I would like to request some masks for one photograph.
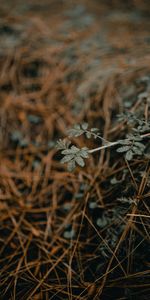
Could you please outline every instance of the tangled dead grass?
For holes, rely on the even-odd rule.
[[[136,20],[129,14],[116,17],[115,13],[101,15],[101,20],[86,18],[81,31],[72,22],[72,17],[66,21],[66,15],[59,16],[59,24],[51,30],[50,22],[39,16],[32,16],[32,12],[21,17],[2,15],[0,25],[1,38],[0,59],[0,111],[1,123],[0,138],[1,142],[0,163],[0,246],[0,291],[1,299],[16,299],[20,300],[39,299],[149,299],[150,286],[149,281],[149,213],[148,200],[150,196],[149,159],[134,160],[130,165],[114,152],[102,151],[100,157],[91,157],[87,166],[70,175],[59,161],[60,157],[54,146],[56,140],[65,135],[66,128],[73,124],[88,120],[92,127],[99,127],[104,137],[114,140],[123,136],[126,129],[123,123],[116,124],[115,115],[125,109],[136,112],[149,118],[149,109],[144,98],[138,96],[145,91],[149,94],[147,79],[150,75],[150,67],[148,31],[149,19],[142,17]],[[128,203],[118,202],[122,197],[128,199]],[[83,144],[84,140],[78,140],[79,146]],[[78,6],[78,14],[84,8]],[[91,22],[88,28],[87,20]],[[94,145],[90,142],[90,148]]]

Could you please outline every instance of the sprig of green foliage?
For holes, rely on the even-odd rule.
[[[102,146],[92,149],[88,149],[87,147],[79,148],[71,144],[71,141],[67,140],[62,140],[60,139],[57,143],[57,149],[61,150],[61,154],[64,156],[61,160],[61,163],[67,163],[67,168],[70,172],[74,170],[77,165],[81,167],[85,167],[85,160],[90,156],[88,155],[103,149],[112,147],[117,145],[120,146],[115,148],[118,153],[124,153],[125,159],[129,161],[133,159],[134,156],[143,156],[146,147],[143,141],[145,137],[150,137],[150,122],[146,122],[143,120],[139,120],[134,114],[130,113],[126,113],[125,115],[119,115],[118,117],[120,121],[124,120],[130,124],[136,124],[136,127],[133,127],[132,133],[126,135],[126,139],[116,141],[114,142],[110,142],[100,136],[100,131],[96,128],[89,128],[88,123],[85,123],[74,125],[74,127],[68,130],[68,136],[74,138],[78,137],[82,135],[89,139],[92,137],[95,139],[98,138],[102,140]]]
[[[68,136],[71,137],[78,137],[82,135],[84,135],[89,139],[93,137],[95,139],[99,138],[100,139],[104,142],[109,142],[102,137],[101,136],[98,128],[90,128],[89,130],[89,126],[88,123],[85,122],[80,125],[80,124],[73,125],[75,126],[67,131],[68,132]]]
[[[117,152],[124,153],[125,153],[125,157],[128,161],[132,160],[133,156],[135,155],[139,155],[139,156],[144,154],[145,146],[142,142],[142,137],[139,135],[128,134],[127,137],[127,139],[120,141],[121,147],[117,148]]]
[[[131,128],[131,130],[135,132],[141,134],[139,133],[149,132],[150,130],[150,122],[145,121],[144,119],[140,119],[132,112],[124,112],[126,113],[119,114],[117,115],[118,121],[123,121],[127,123]]]
[[[59,149],[61,150],[61,154],[65,156],[61,159],[61,163],[67,163],[67,168],[69,172],[73,171],[77,164],[78,165],[84,168],[85,164],[84,160],[86,157],[87,159],[89,155],[88,151],[88,148],[86,147],[81,148],[81,149],[73,145],[71,146],[70,147],[71,143],[70,141],[63,140],[59,140],[57,143],[57,149]]]

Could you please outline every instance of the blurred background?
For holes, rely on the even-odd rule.
[[[66,129],[77,123],[87,121],[91,127],[98,127],[102,135],[113,141],[122,138],[122,125],[116,123],[116,115],[124,110],[137,109],[139,114],[145,110],[143,93],[148,93],[150,77],[150,0],[120,0],[25,0],[0,0],[0,267],[0,298],[17,300],[68,299],[100,299],[98,290],[102,283],[101,300],[118,299],[149,299],[148,263],[149,255],[148,251],[147,232],[141,225],[143,221],[139,221],[139,228],[136,232],[127,225],[131,230],[119,248],[109,276],[106,267],[124,229],[124,219],[127,212],[116,200],[117,195],[132,196],[133,187],[130,174],[119,175],[118,185],[111,186],[110,180],[118,171],[126,168],[117,156],[103,153],[100,158],[96,155],[90,158],[85,168],[77,170],[71,174],[67,172],[65,165],[60,164],[60,155],[55,148],[56,141],[66,136]],[[89,148],[98,146],[100,142],[91,140],[86,143]],[[83,146],[85,141],[81,139],[75,143],[79,147]],[[121,187],[120,178],[126,178]],[[145,213],[146,207],[141,209],[141,215]],[[142,160],[141,175],[145,165]],[[126,181],[131,187],[126,189]],[[133,236],[133,244],[129,242]]]

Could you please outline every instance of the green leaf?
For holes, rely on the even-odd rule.
[[[68,154],[75,154],[79,152],[81,150],[75,146],[71,146],[71,148],[69,149],[63,150],[61,153],[65,155]]]
[[[63,163],[64,163],[68,162],[74,158],[74,155],[67,155],[63,157],[60,162]]]
[[[130,150],[126,152],[128,153],[125,154],[126,161],[127,159],[128,161],[132,160],[133,156],[133,152]]]
[[[66,150],[61,151],[61,154],[66,155],[71,154],[71,150],[70,149],[66,149]]]
[[[65,231],[63,235],[65,237],[63,238],[69,239],[73,238],[75,235],[75,231],[73,229],[70,231]]]
[[[82,167],[86,166],[85,165],[85,161],[84,163],[83,157],[82,159],[80,156],[76,156],[78,157],[75,157],[75,160],[78,165]]]
[[[75,124],[74,127],[74,129],[78,130],[82,129],[81,128],[80,124]]]
[[[83,151],[81,153],[80,151],[80,156],[84,158],[88,158],[89,156],[87,152]]]
[[[70,146],[71,142],[66,140],[63,140],[59,139],[56,144],[56,148],[59,150],[66,149]]]
[[[94,134],[94,139],[97,139],[98,137],[98,135]]]
[[[88,158],[89,154],[88,153],[88,148],[85,148],[85,147],[81,149],[80,152],[80,156],[84,158]]]
[[[75,168],[75,162],[76,161],[72,160],[67,164],[67,168],[69,172],[72,172]]]
[[[89,208],[92,209],[98,208],[96,207],[98,206],[96,202],[90,202],[89,204]]]
[[[124,146],[119,148],[118,147],[117,152],[125,152],[129,150],[130,148],[130,146]]]
[[[70,150],[74,152],[72,153],[77,153],[80,149],[73,145],[70,149],[72,149]]]
[[[107,221],[106,217],[102,216],[102,217],[97,219],[96,223],[100,228],[104,228],[107,224],[108,226],[108,219]]]
[[[97,128],[91,128],[91,132],[98,132],[100,130]]]
[[[83,130],[87,130],[88,126],[88,123],[85,122],[81,124],[81,126]]]
[[[91,133],[89,132],[87,132],[85,133],[87,138],[90,139],[91,137]]]
[[[141,135],[128,134],[127,137],[128,139],[136,141],[140,141],[143,139],[139,136]]]
[[[131,143],[131,141],[126,139],[124,140],[119,140],[118,142],[122,145],[130,145]]]
[[[82,148],[80,149],[86,151],[90,150],[86,147],[84,147]]]
[[[120,182],[120,180],[117,180],[114,176],[110,181],[112,185],[114,185]]]
[[[135,145],[142,150],[146,149],[145,148],[145,145],[139,142],[135,142],[134,145]]]
[[[133,147],[132,150],[133,150],[135,154],[140,155],[142,155],[144,153],[141,151],[142,150],[136,147]]]
[[[74,129],[71,129],[67,131],[69,136],[72,137],[76,137],[81,136],[84,132],[84,130],[80,129],[81,130],[77,129],[73,128]]]

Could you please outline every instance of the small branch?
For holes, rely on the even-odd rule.
[[[93,132],[87,130],[84,132],[89,133],[95,137],[95,135],[97,139],[98,138],[104,142],[107,143],[109,143],[109,141],[97,134]]]
[[[115,141],[117,142],[108,142],[108,144],[104,145],[94,149],[92,149],[87,152],[92,153],[99,151],[103,149],[109,148],[114,146],[120,144],[120,141]],[[146,133],[146,134],[140,136],[141,138],[145,138],[150,136],[150,133]],[[128,141],[127,142],[131,140],[129,139],[124,139],[124,141]]]
[[[89,150],[89,153],[93,153],[101,150],[107,148],[114,146],[120,143],[121,142],[117,141],[115,142],[111,142],[107,144],[91,150]]]

